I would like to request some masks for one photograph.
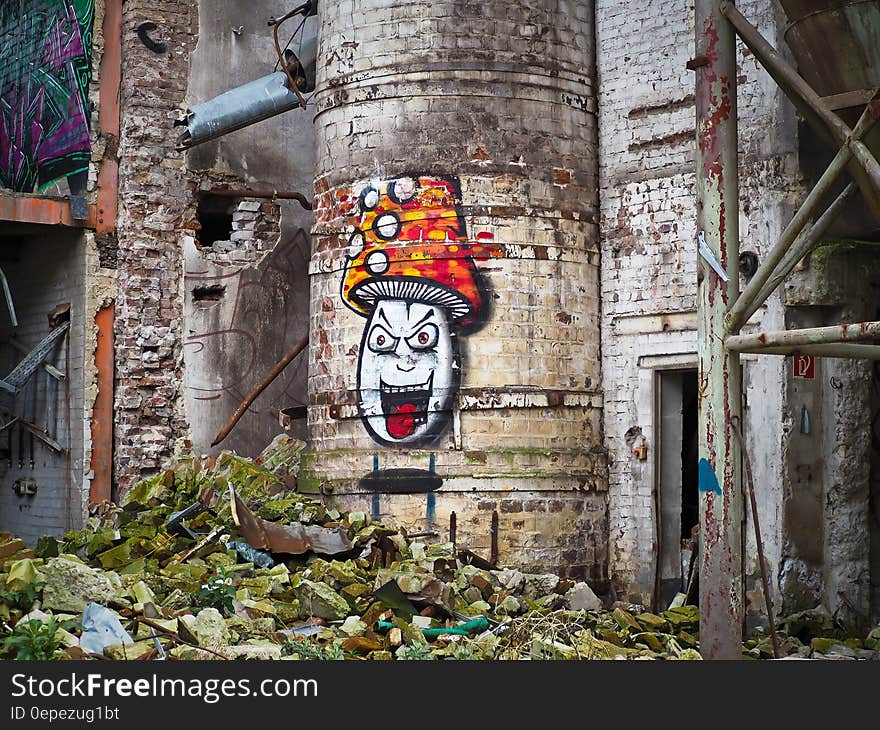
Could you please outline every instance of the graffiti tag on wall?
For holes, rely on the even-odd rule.
[[[499,255],[496,247],[483,241],[491,235],[483,234],[478,241],[469,241],[461,208],[460,184],[454,177],[405,176],[393,179],[366,183],[349,192],[346,214],[348,246],[340,296],[348,307],[367,319],[359,352],[358,391],[361,420],[373,439],[382,445],[425,446],[434,443],[447,427],[462,373],[458,337],[476,330],[486,319],[489,290],[475,263]]]
[[[0,187],[20,192],[32,192],[43,189],[59,179],[86,171],[90,156],[88,98],[91,67],[94,0],[1,0],[0,5]]]

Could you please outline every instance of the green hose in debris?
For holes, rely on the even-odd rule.
[[[450,628],[423,628],[422,632],[425,638],[432,639],[444,635],[468,635],[484,631],[489,628],[489,623],[487,618],[482,616]],[[379,631],[384,632],[395,627],[391,622],[379,621],[377,627]]]

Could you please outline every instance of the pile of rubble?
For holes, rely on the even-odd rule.
[[[8,534],[0,534],[0,652],[10,658],[202,659],[698,659],[698,609],[680,605],[656,615],[623,603],[606,608],[589,586],[552,575],[497,569],[472,553],[447,543],[427,545],[356,512],[343,513],[292,490],[301,443],[281,436],[255,461],[224,453],[215,459],[180,458],[162,473],[133,487],[120,506],[102,504],[82,531],[66,533],[61,541],[44,536],[32,550]],[[745,655],[765,656],[765,642],[744,646]],[[791,653],[798,654],[803,646],[790,645]]]

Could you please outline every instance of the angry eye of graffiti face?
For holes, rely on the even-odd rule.
[[[401,300],[386,300],[378,303],[365,329],[359,369],[359,393],[362,418],[369,432],[381,443],[415,445],[429,441],[438,435],[448,420],[458,367],[454,344],[444,308],[420,303],[408,303]]]
[[[439,338],[439,329],[436,324],[428,322],[420,326],[418,330],[406,338],[409,346],[416,351],[424,351],[432,349],[437,345]]]
[[[379,324],[375,324],[370,330],[367,339],[367,344],[370,350],[375,353],[392,353],[397,347],[398,342],[400,338],[393,336],[386,328]]]

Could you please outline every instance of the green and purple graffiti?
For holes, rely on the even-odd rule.
[[[91,78],[94,0],[0,0],[0,187],[20,192],[33,192],[43,189],[59,179],[87,171],[90,155],[88,89]]]

